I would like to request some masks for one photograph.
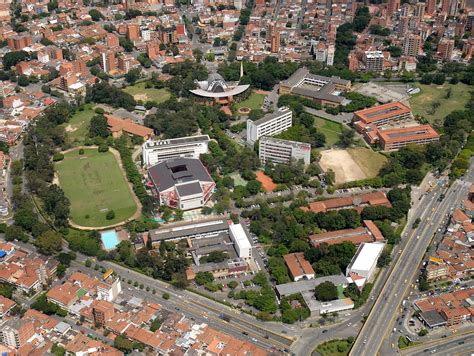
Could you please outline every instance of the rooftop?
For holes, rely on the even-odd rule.
[[[258,126],[265,123],[273,120],[287,114],[292,112],[289,108],[285,107],[281,107],[276,111],[272,113],[267,114],[263,117],[255,121],[253,121],[254,125]]]
[[[402,103],[400,102],[392,102],[386,104],[375,106],[367,109],[356,111],[354,114],[356,119],[362,120],[365,124],[369,124],[373,122],[379,121],[384,119],[403,114],[411,113],[411,109]]]
[[[420,140],[438,138],[439,134],[429,125],[419,125],[417,126],[400,128],[396,129],[392,129],[380,130],[379,133],[380,140],[387,143],[391,143],[404,142],[410,140]]]

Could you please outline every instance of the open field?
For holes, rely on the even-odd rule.
[[[129,94],[133,96],[136,101],[141,100],[145,102],[148,101],[154,101],[158,103],[161,103],[169,99],[171,95],[167,89],[145,88],[146,84],[145,82],[141,82],[131,86],[129,86],[123,89],[122,90]]]
[[[372,151],[371,149],[359,147],[360,148],[351,148],[347,150],[351,157],[357,164],[366,175],[369,178],[377,176],[380,170],[387,161],[387,158],[383,155],[379,153]]]
[[[462,110],[470,98],[470,87],[462,83],[459,83],[455,85],[445,83],[444,85],[438,86],[434,84],[429,85],[417,84],[415,86],[420,88],[421,92],[412,96],[409,101],[413,112],[416,115],[421,115],[431,123],[442,124],[442,119],[454,110]],[[438,101],[439,105],[433,113],[433,103],[437,103]],[[448,89],[451,89],[451,94],[449,98],[446,97]]]
[[[245,100],[241,102],[235,104],[235,108],[238,109],[242,107],[247,107],[251,109],[252,110],[256,110],[260,109],[263,103],[265,95],[252,92],[250,96]]]
[[[229,175],[234,181],[234,185],[237,186],[245,186],[247,183],[247,181],[241,177],[241,175],[237,172],[233,172],[233,173]]]
[[[100,153],[95,149],[85,149],[85,153],[81,155],[75,150],[66,153],[64,160],[54,164],[58,175],[60,185],[71,202],[71,220],[75,223],[82,226],[97,227],[110,225],[118,223],[131,217],[137,211],[137,206],[133,198],[132,193],[115,157],[111,152]],[[106,213],[112,209],[115,213],[115,219],[106,220]]]
[[[63,124],[64,127],[67,133],[69,142],[77,141],[82,143],[87,135],[89,129],[89,125],[91,118],[95,115],[92,104],[84,104],[84,111],[77,111],[71,118],[68,123]]]
[[[331,168],[335,173],[335,179],[337,184],[374,177],[377,175],[380,169],[386,161],[386,158],[382,155],[366,148],[351,148],[346,150],[340,149],[327,150],[321,151],[321,159],[319,163],[324,172]]]
[[[317,130],[324,134],[326,138],[326,142],[325,146],[328,147],[334,146],[339,140],[339,135],[342,130],[341,124],[328,120],[319,117],[315,117],[315,126]]]

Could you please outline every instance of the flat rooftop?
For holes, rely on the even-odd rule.
[[[260,139],[260,143],[271,143],[289,146],[299,149],[304,150],[311,150],[311,144],[307,143],[300,142],[288,140],[274,138],[269,136],[265,136],[261,138]]]
[[[277,118],[292,112],[289,108],[285,107],[281,107],[276,111],[272,113],[267,114],[263,117],[253,122],[256,126],[258,126],[265,123],[273,120]]]
[[[200,135],[196,136],[193,136],[177,138],[161,140],[156,140],[150,139],[145,142],[145,147],[148,148],[152,148],[158,146],[167,146],[180,145],[190,143],[204,142],[208,142],[210,139],[208,135]]]
[[[212,220],[189,224],[185,224],[177,225],[170,227],[155,229],[149,231],[149,235],[152,241],[161,241],[171,239],[177,239],[202,234],[216,233],[223,231],[228,231],[229,225],[226,220],[219,219],[217,220]]]
[[[299,293],[311,290],[312,291],[318,285],[324,282],[329,281],[336,285],[344,285],[348,284],[347,278],[343,274],[339,275],[326,276],[308,280],[304,280],[278,285],[276,287],[277,291],[280,296],[290,295],[292,294]]]

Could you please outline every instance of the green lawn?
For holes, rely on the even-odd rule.
[[[379,153],[375,152],[368,148],[358,147],[360,148],[351,148],[347,149],[353,160],[358,164],[362,171],[366,174],[368,178],[376,177],[383,166],[387,161],[387,158],[383,155]]]
[[[69,141],[72,142],[77,141],[75,142],[83,143],[84,139],[88,133],[90,120],[95,115],[92,104],[84,104],[84,111],[77,111],[71,118],[68,123],[62,124],[66,131]]]
[[[415,85],[421,89],[421,92],[411,97],[410,103],[412,110],[415,115],[421,115],[431,123],[435,123],[441,126],[445,116],[455,110],[462,110],[470,98],[470,92],[471,88],[463,83],[459,83],[455,85],[446,83],[440,87],[434,84],[429,85],[417,84]],[[433,115],[433,108],[432,103],[439,102],[439,107],[435,109]],[[449,98],[447,96],[448,89],[451,89],[451,94]]]
[[[247,183],[247,181],[241,177],[241,176],[238,172],[234,172],[229,175],[234,181],[234,185],[237,186],[245,186]]]
[[[335,340],[331,340],[323,343],[319,345],[316,349],[317,352],[323,356],[344,356],[348,355],[350,348],[351,344],[345,339],[340,340],[339,338]]]
[[[342,130],[342,125],[338,123],[318,117],[315,117],[315,125],[318,131],[324,134],[326,138],[326,147],[330,147],[335,145],[339,140],[339,135]]]
[[[250,96],[245,100],[241,102],[235,104],[235,108],[238,109],[242,107],[247,107],[251,109],[252,110],[256,110],[260,109],[263,103],[265,96],[264,94],[258,94],[254,92],[252,92]]]
[[[95,149],[86,149],[84,155],[79,155],[77,149],[66,154],[64,160],[54,164],[59,178],[60,185],[71,202],[71,220],[77,224],[85,226],[96,227],[115,224],[133,216],[137,208],[127,182],[112,152],[100,153]],[[106,219],[107,210],[114,210],[115,218],[111,220]]]
[[[133,96],[136,101],[140,100],[144,102],[149,101],[154,101],[158,103],[161,103],[169,99],[171,95],[167,89],[145,88],[147,82],[141,82],[131,86],[129,86],[123,89],[122,90],[128,93]]]

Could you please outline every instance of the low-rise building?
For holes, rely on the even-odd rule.
[[[252,247],[249,240],[247,235],[241,224],[230,224],[229,227],[229,234],[231,238],[234,243],[234,247],[238,254],[239,258],[246,259],[250,259],[252,256]]]
[[[401,102],[392,102],[386,104],[375,106],[370,108],[357,111],[355,113],[352,121],[357,131],[362,132],[370,125],[374,125],[377,127],[390,123],[398,121],[412,118],[412,113],[410,108]]]
[[[149,186],[160,200],[160,203],[168,206],[172,208],[178,208],[182,210],[189,210],[203,207],[210,199],[215,187],[215,183],[208,172],[199,159],[185,158],[174,158],[159,163],[153,166],[148,169]]]
[[[379,139],[382,150],[389,151],[397,150],[411,144],[421,145],[439,141],[440,135],[429,125],[421,125],[417,126],[393,129],[379,130]]]
[[[286,130],[292,126],[292,119],[293,113],[289,108],[285,107],[280,107],[276,112],[265,115],[264,117],[255,121],[247,120],[247,143],[250,145],[254,145],[261,137],[268,136],[273,136],[278,134]]]
[[[262,137],[259,142],[259,158],[262,163],[265,164],[269,162],[274,163],[290,164],[302,160],[306,166],[310,163],[311,149],[311,144],[305,143],[268,137]]]
[[[363,220],[364,226],[356,228],[333,231],[310,235],[310,242],[314,247],[318,247],[320,244],[325,243],[329,245],[338,244],[349,241],[356,245],[359,245],[363,243],[377,242],[384,241],[384,237],[378,227],[370,220]]]
[[[351,262],[346,269],[346,276],[351,279],[356,284],[359,289],[362,289],[366,282],[370,280],[377,266],[377,262],[386,244],[382,242],[374,242],[372,243],[362,243],[359,247]]]
[[[349,208],[354,209],[360,212],[367,206],[383,206],[390,207],[392,206],[385,193],[381,191],[377,191],[375,192],[367,193],[353,196],[336,198],[319,201],[311,202],[308,207],[304,207],[303,210],[307,210],[311,211],[315,213],[324,213],[330,211]]]
[[[141,137],[145,140],[150,139],[154,135],[153,130],[144,126],[135,123],[130,119],[123,119],[110,115],[103,115],[106,117],[108,126],[114,138],[118,138],[124,134]]]
[[[315,278],[315,273],[311,265],[304,257],[304,253],[300,252],[301,253],[293,253],[284,255],[283,258],[284,259],[292,278],[296,282],[303,279],[307,279],[307,280]]]
[[[150,139],[144,142],[142,146],[142,157],[144,166],[148,167],[169,159],[176,158],[191,158],[198,159],[200,155],[208,153],[208,144],[210,139],[208,135],[200,135],[198,136],[184,137],[162,140],[156,140]]]

